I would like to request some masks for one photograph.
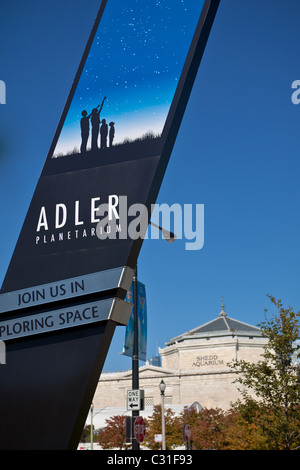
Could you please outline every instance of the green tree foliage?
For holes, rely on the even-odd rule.
[[[222,429],[223,435],[223,439],[220,443],[220,450],[267,450],[268,446],[266,438],[262,435],[261,431],[256,421],[256,416],[254,412],[251,420],[247,419],[238,411],[232,408],[226,414]]]
[[[155,443],[155,434],[162,434],[161,406],[162,405],[156,405],[153,410],[153,414],[145,421],[146,427],[146,431],[144,445],[148,448],[152,450],[157,450],[161,449],[161,443]],[[165,410],[165,419],[166,441],[166,449],[172,449],[179,445],[182,445],[182,435],[179,428],[178,424],[178,420],[175,416],[175,413],[169,408]]]
[[[299,356],[299,312],[295,313],[291,307],[285,309],[280,300],[276,301],[274,297],[268,296],[276,310],[273,316],[260,325],[263,335],[268,338],[261,360],[257,363],[251,363],[242,360],[234,361],[229,365],[239,375],[236,381],[243,386],[240,390],[243,398],[233,405],[245,423],[257,426],[257,433],[265,439],[264,447],[275,450],[287,450],[300,448],[300,402],[299,369],[295,361]]]
[[[80,442],[87,443],[91,442],[91,425],[86,425],[83,430],[82,433],[80,440]],[[95,428],[93,425],[93,441],[96,442],[97,440],[97,435],[95,432]]]

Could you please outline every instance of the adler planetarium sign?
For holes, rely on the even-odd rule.
[[[148,211],[148,222],[160,188],[182,118],[220,0],[163,0],[159,2],[146,2],[142,0],[103,0],[46,159],[0,292],[0,340],[6,344],[6,364],[0,368],[0,449],[76,449],[116,325],[127,325],[132,307],[126,300],[143,240],[143,236],[128,236],[130,224],[136,219],[134,212],[121,219],[120,201],[126,200],[127,208],[141,203]]]

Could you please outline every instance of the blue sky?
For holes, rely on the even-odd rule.
[[[148,324],[148,357],[171,338],[211,320],[219,314],[222,295],[229,316],[254,325],[264,320],[264,309],[269,307],[268,292],[299,311],[300,307],[299,282],[299,168],[300,105],[292,104],[292,81],[300,79],[300,70],[298,57],[300,6],[298,0],[242,0],[222,0],[159,195],[157,203],[205,204],[205,244],[200,251],[186,251],[184,239],[170,245],[163,240],[145,240],[139,259],[138,273],[147,290]],[[31,0],[2,0],[0,6],[0,79],[5,81],[7,88],[7,105],[0,105],[0,278],[2,282],[79,63],[99,6],[99,0],[73,0],[38,2]],[[118,326],[103,370],[123,370],[131,367],[131,360],[119,354],[123,348],[125,328]]]

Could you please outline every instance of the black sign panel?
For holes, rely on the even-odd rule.
[[[201,0],[185,2],[177,0],[164,0],[148,4],[140,0],[103,1],[43,169],[0,293],[13,292],[81,276],[128,267],[132,276],[143,238],[133,239],[128,232],[128,226],[136,217],[128,215],[128,209],[135,204],[143,204],[147,209],[148,221],[151,214],[150,208],[156,199],[213,20],[219,2],[215,0]],[[106,233],[106,227],[101,225],[106,213],[98,216],[98,210],[106,206],[116,218],[115,237]],[[111,287],[121,287],[120,282]],[[124,291],[130,287],[121,285]]]
[[[147,225],[151,215],[150,207],[155,202],[215,15],[220,0],[161,0],[153,2],[137,0],[103,0],[98,15],[39,180],[0,292],[0,338],[7,343],[6,366],[1,366],[0,411],[0,449],[76,449],[97,384],[115,327],[128,321],[132,305],[123,300],[131,284],[143,238],[131,229],[136,223],[134,208],[138,204],[146,208]]]

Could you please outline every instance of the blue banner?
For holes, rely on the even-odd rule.
[[[147,330],[147,315],[146,294],[145,285],[138,281],[137,285],[138,299],[138,354],[139,360],[146,361]],[[133,290],[133,284],[127,294],[125,300],[132,303],[133,305],[132,311],[126,328],[124,346],[122,354],[131,357],[133,356],[134,334],[134,312],[135,310]]]

